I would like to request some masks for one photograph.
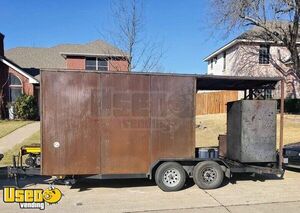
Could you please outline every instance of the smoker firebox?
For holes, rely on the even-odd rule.
[[[235,160],[244,163],[271,162],[275,162],[276,160],[276,101],[272,100],[242,100],[240,101],[231,102],[227,104],[227,158]]]

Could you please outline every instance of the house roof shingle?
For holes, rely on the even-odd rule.
[[[255,26],[243,33],[235,39],[255,40],[262,40],[270,42],[280,42],[280,40],[274,36],[272,36],[266,32],[263,28],[256,26]],[[288,33],[289,27],[292,27],[292,23],[286,22],[272,21],[268,21],[265,25],[268,30],[274,34],[276,34],[279,36],[284,36],[287,31]],[[298,42],[300,41],[300,37],[299,36],[297,40]]]
[[[260,27],[254,26],[237,37],[222,47],[218,49],[209,55],[205,58],[204,57],[204,61],[208,61],[215,57],[217,55],[238,43],[243,42],[280,42],[280,40],[269,34],[264,30]],[[268,22],[266,26],[267,26],[269,30],[278,33],[279,35],[283,33],[283,31],[286,31],[290,23],[286,22],[281,22],[275,21],[273,22]],[[300,36],[297,40],[297,42],[300,42]]]
[[[48,68],[57,68],[62,69],[66,68],[65,60],[63,56],[66,55],[79,55],[86,56],[84,55],[105,56],[126,56],[126,53],[119,49],[105,42],[100,40],[96,40],[85,44],[64,44],[55,46],[48,48],[21,47],[13,48],[6,51],[4,56],[25,70],[34,75],[38,74],[35,69]]]

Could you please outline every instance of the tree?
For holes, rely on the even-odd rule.
[[[211,0],[213,7],[214,21],[217,26],[225,27],[225,30],[229,33],[236,29],[255,27],[258,33],[252,36],[253,39],[257,39],[275,43],[284,47],[288,50],[290,56],[289,61],[292,63],[288,63],[290,67],[287,71],[281,68],[282,63],[278,64],[274,63],[274,65],[285,78],[287,84],[290,89],[288,90],[293,92],[292,96],[297,97],[296,88],[300,81],[300,67],[299,48],[300,46],[299,37],[300,0]],[[278,61],[283,62],[280,57]],[[250,62],[247,66],[251,66]]]
[[[6,87],[8,83],[9,79],[4,73],[3,76],[1,76],[0,77],[3,77],[3,78],[4,81],[2,83],[0,78],[0,120],[3,119],[5,119],[7,116],[5,102],[5,97]]]
[[[105,35],[101,34],[105,39],[110,41],[116,46],[125,51],[122,53],[123,57],[127,58],[129,71],[139,69],[143,71],[152,71],[159,68],[159,64],[161,59],[163,55],[163,52],[161,43],[154,42],[147,38],[144,23],[144,8],[141,0],[116,0],[111,2],[112,21],[113,25],[109,31]]]

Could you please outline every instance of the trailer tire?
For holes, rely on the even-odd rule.
[[[182,166],[178,163],[174,162],[165,162],[160,165],[157,169],[155,173],[155,181],[159,188],[166,192],[177,191],[183,188],[184,185],[186,181],[186,173]]]
[[[195,183],[199,188],[204,189],[213,189],[217,188],[222,184],[224,176],[224,172],[219,164],[213,161],[204,161],[199,163],[194,167],[193,174],[193,179]]]

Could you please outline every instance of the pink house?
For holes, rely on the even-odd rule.
[[[246,32],[222,47],[218,49],[206,57],[204,60],[208,64],[207,69],[207,74],[216,75],[250,76],[261,76],[268,77],[281,76],[285,78],[286,82],[285,91],[286,97],[295,98],[300,98],[300,88],[299,81],[293,72],[290,72],[291,69],[290,64],[290,54],[286,47],[274,42],[269,38],[263,38],[261,35],[257,36],[260,31],[256,28],[255,28]],[[278,89],[269,94],[274,98],[279,98]]]

